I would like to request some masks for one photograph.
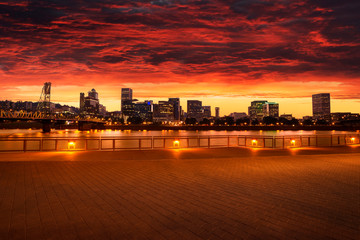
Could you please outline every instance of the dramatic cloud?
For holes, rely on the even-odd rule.
[[[98,87],[110,95],[102,94],[107,101],[120,99],[111,90],[122,86],[133,87],[140,97],[173,97],[168,94],[190,98],[200,96],[212,97],[295,98],[307,97],[322,90],[331,93],[334,99],[360,99],[360,47],[360,20],[358,16],[360,9],[360,2],[353,0],[344,1],[326,0],[230,0],[226,1],[214,0],[127,0],[123,1],[109,0],[14,0],[0,1],[0,82],[5,93],[2,98],[12,98],[7,94],[13,86],[39,86],[45,81],[51,81],[57,86]],[[75,101],[80,89],[76,88],[63,97],[62,101]],[[20,93],[16,96],[20,99],[27,95]],[[158,85],[150,90],[148,84]]]

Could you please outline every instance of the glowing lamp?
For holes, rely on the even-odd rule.
[[[349,140],[351,140],[351,143],[355,143],[355,137],[353,137]]]
[[[295,146],[296,141],[293,139],[290,141],[291,145],[291,146]]]
[[[180,141],[178,140],[174,140],[173,143],[173,147],[179,147],[180,145]]]
[[[73,141],[69,141],[68,144],[68,149],[75,149],[75,142]]]
[[[252,145],[253,146],[257,146],[257,142],[259,142],[255,139],[254,139],[251,141]]]

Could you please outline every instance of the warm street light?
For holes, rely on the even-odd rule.
[[[178,140],[174,140],[173,143],[173,147],[179,147],[180,145],[180,141]]]
[[[75,142],[73,141],[69,141],[68,144],[68,149],[75,149]]]

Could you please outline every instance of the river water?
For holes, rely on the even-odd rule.
[[[201,131],[175,130],[151,131],[141,130],[137,131],[131,130],[102,130],[80,131],[72,129],[66,130],[53,130],[49,133],[44,133],[38,129],[34,130],[28,129],[11,129],[7,130],[0,130],[0,137],[5,138],[9,137],[13,138],[20,137],[32,137],[59,138],[74,137],[78,138],[101,137],[119,137],[164,136],[203,136],[212,135],[210,136],[223,135],[240,135],[255,136],[259,135],[270,136],[294,136],[301,135],[305,136],[310,135],[324,135],[351,134],[358,133],[360,132],[338,131],[307,131],[301,130],[291,131],[287,130],[267,131],[243,130],[245,131],[228,131],[224,130],[220,131],[213,130]]]

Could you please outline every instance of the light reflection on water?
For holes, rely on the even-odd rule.
[[[80,131],[72,129],[64,130],[53,130],[49,133],[42,133],[42,130],[38,129],[34,130],[24,129],[13,129],[9,130],[0,130],[0,137],[44,137],[48,138],[71,137],[78,137],[82,138],[91,137],[109,137],[154,136],[182,136],[217,135],[253,135],[276,136],[306,135],[322,135],[345,134],[355,133],[354,132],[344,131],[315,131],[317,130],[312,131],[298,130],[294,131],[286,130],[277,130],[273,131],[253,130],[233,131],[221,130],[223,131],[210,130],[205,131],[173,130],[163,130],[159,131],[147,130],[102,130]]]

